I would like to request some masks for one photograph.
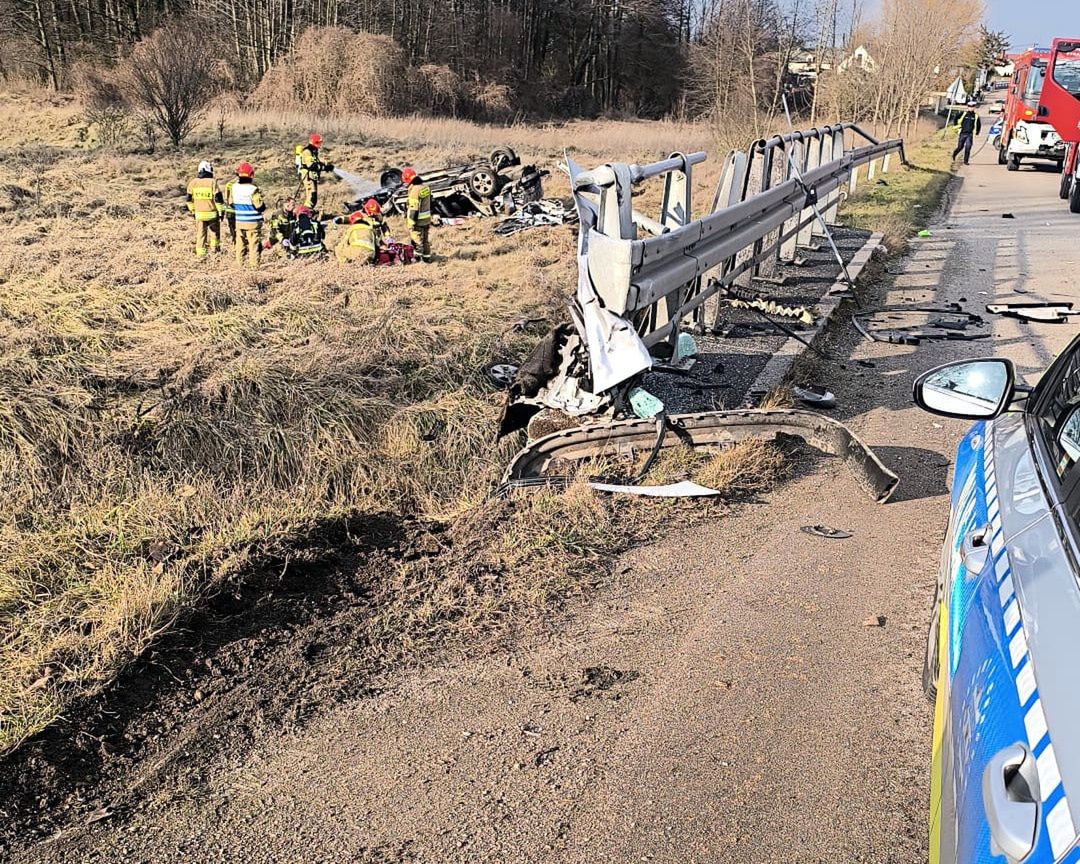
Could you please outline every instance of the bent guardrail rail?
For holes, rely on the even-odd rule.
[[[849,122],[756,141],[744,152],[729,153],[708,214],[693,220],[692,170],[707,159],[704,153],[680,154],[646,165],[611,163],[586,170],[567,157],[571,188],[579,216],[578,286],[569,306],[575,337],[562,342],[560,362],[547,361],[549,381],[534,394],[511,388],[511,403],[557,408],[573,416],[595,413],[623,401],[623,389],[654,363],[649,348],[676,337],[681,321],[691,315],[702,325],[705,301],[732,287],[740,277],[759,276],[762,266],[794,255],[799,245],[809,244],[818,215],[834,220],[843,189],[854,189],[860,170],[866,165],[868,178],[888,169],[893,153],[904,159],[903,140],[878,141]],[[635,187],[652,178],[663,178],[664,187],[659,219],[652,219],[635,208]]]

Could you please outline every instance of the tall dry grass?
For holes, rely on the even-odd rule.
[[[271,203],[292,191],[292,145],[313,127],[309,117],[244,114],[232,121],[224,144],[207,129],[199,149],[142,154],[86,148],[77,106],[0,96],[0,202],[6,235],[0,261],[0,753],[44,727],[77,699],[99,689],[204,594],[270,556],[279,556],[328,521],[378,513],[449,522],[471,555],[407,564],[390,581],[394,627],[435,620],[477,621],[491,603],[469,606],[478,586],[520,568],[539,575],[506,596],[525,605],[568,590],[602,554],[639,535],[658,510],[618,511],[579,489],[567,496],[544,496],[511,511],[485,502],[515,444],[493,440],[502,397],[487,385],[482,370],[486,362],[524,357],[539,335],[513,327],[522,318],[558,321],[575,277],[573,234],[560,229],[497,239],[483,221],[436,232],[437,266],[400,269],[343,268],[330,261],[299,263],[268,260],[257,273],[233,265],[230,254],[197,262],[183,190],[198,158],[210,157],[223,170],[245,158]],[[467,159],[505,142],[542,161],[571,143],[594,159],[643,157],[704,145],[708,132],[666,124],[578,124],[534,130],[404,118],[394,121],[319,123],[334,162],[374,176],[389,164],[431,165]],[[328,183],[323,194],[330,210],[343,203],[348,190]]]

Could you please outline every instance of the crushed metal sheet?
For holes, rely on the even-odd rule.
[[[598,482],[588,482],[589,487],[598,491],[613,493],[627,494],[644,497],[661,497],[666,498],[689,497],[707,497],[716,496],[723,494],[718,490],[703,486],[692,481],[686,480],[677,483],[654,486],[641,486],[614,484]]]
[[[823,452],[843,458],[859,483],[880,503],[887,501],[900,481],[857,436],[841,423],[816,413],[795,409],[747,410],[676,415],[667,418],[668,433],[662,443],[663,447],[684,445],[719,449],[749,439],[794,437]],[[546,471],[555,462],[573,462],[610,455],[619,455],[654,447],[657,439],[655,421],[631,419],[584,426],[558,431],[532,442],[515,456],[504,473],[502,489],[543,485]]]

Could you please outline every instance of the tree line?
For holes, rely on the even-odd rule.
[[[0,77],[30,77],[58,90],[72,85],[81,66],[125,63],[137,46],[166,25],[216,60],[215,76],[223,88],[250,93],[270,71],[288,76],[290,56],[310,28],[342,28],[389,38],[408,63],[449,95],[419,107],[457,113],[467,103],[452,94],[493,85],[505,88],[516,111],[528,115],[589,116],[610,111],[649,117],[673,115],[758,126],[774,125],[784,92],[792,93],[791,59],[808,45],[816,47],[819,86],[809,99],[812,115],[851,111],[894,126],[913,111],[911,102],[933,85],[934,70],[953,64],[971,40],[980,15],[974,0],[884,0],[876,20],[865,23],[861,0],[0,0],[0,12],[11,25],[0,37]],[[845,53],[861,40],[874,45],[877,78],[841,82],[837,70]],[[342,79],[341,87],[366,87],[369,81]],[[402,89],[400,111],[408,114],[410,92]],[[797,108],[808,108],[808,100],[794,99]]]

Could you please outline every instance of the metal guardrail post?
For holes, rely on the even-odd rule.
[[[814,214],[808,205],[800,212],[799,216],[801,227],[797,237],[797,244],[804,247],[811,244],[814,227],[814,223],[810,217]],[[816,146],[809,148],[806,165],[802,172],[803,176],[822,165],[822,149],[820,138]]]
[[[831,161],[838,161],[843,158],[845,150],[845,129],[841,126],[831,128],[829,143],[831,150]],[[839,187],[828,194],[823,211],[826,223],[831,225],[836,224],[841,193]]]

